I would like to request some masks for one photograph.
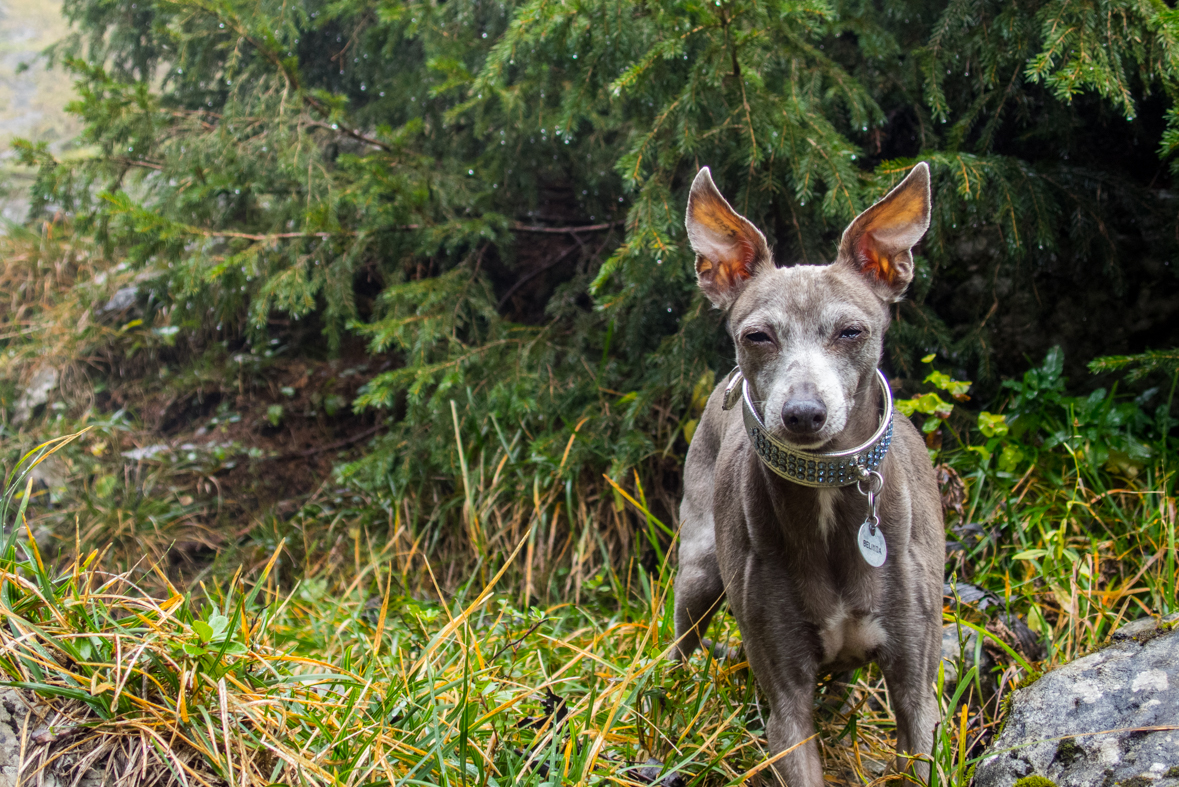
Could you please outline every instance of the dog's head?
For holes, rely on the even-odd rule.
[[[889,324],[889,305],[899,300],[914,276],[911,249],[928,229],[930,213],[929,170],[920,162],[900,185],[852,221],[843,234],[835,263],[776,268],[764,235],[731,207],[714,185],[708,168],[701,169],[690,190],[686,221],[689,240],[694,251],[699,285],[712,303],[728,313],[728,327],[736,345],[738,364],[749,382],[767,429],[799,447],[815,448],[831,441],[847,427],[857,393],[872,385],[881,356],[883,335]]]

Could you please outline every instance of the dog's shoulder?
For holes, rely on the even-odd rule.
[[[732,375],[728,375],[713,388],[690,444],[686,462],[689,467],[703,464],[711,467],[716,461],[726,438],[731,438],[731,433],[745,434],[740,406],[726,411],[723,406],[726,388]]]
[[[931,492],[938,500],[938,489],[933,465],[922,434],[907,416],[896,413],[894,417],[894,448],[893,453],[902,466],[901,471],[915,489]]]
[[[889,471],[891,477],[902,479],[912,515],[913,537],[938,553],[929,557],[940,564],[944,548],[944,533],[940,491],[930,457],[921,433],[907,417],[898,414],[895,418],[893,448],[891,452],[893,465]]]

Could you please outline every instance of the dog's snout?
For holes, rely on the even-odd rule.
[[[821,399],[815,386],[807,384],[797,391],[793,397],[787,401],[783,408],[782,415],[783,425],[788,432],[795,435],[807,435],[817,433],[826,422],[827,412],[826,406]]]

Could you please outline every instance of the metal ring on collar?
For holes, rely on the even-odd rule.
[[[882,491],[884,483],[883,478],[880,473],[874,470],[865,470],[860,478],[856,483],[858,492],[867,496],[879,494]],[[868,484],[867,488],[864,487],[864,481]]]

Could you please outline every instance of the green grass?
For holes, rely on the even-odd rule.
[[[13,466],[0,514],[11,534],[0,557],[0,672],[47,704],[49,730],[30,739],[24,774],[113,761],[134,785],[299,785],[636,783],[650,758],[694,786],[738,784],[751,773],[766,775],[765,708],[743,662],[696,657],[684,668],[669,663],[676,524],[658,511],[673,511],[679,483],[663,464],[615,480],[583,477],[557,482],[515,477],[528,443],[507,423],[472,423],[459,399],[443,427],[457,446],[450,495],[361,488],[341,473],[315,488],[288,490],[296,509],[242,503],[249,489],[231,479],[275,473],[253,444],[221,445],[236,419],[265,422],[266,401],[240,413],[225,404],[192,422],[216,437],[204,447],[130,461],[126,449],[191,437],[154,433],[142,416],[152,401],[208,390],[260,399],[276,366],[239,364],[225,348],[183,349],[147,325],[97,320],[93,310],[133,275],[104,261],[97,249],[46,228],[0,245],[0,316],[12,327],[0,365],[0,399],[7,419],[20,382],[40,363],[55,363],[64,381],[42,413],[26,424],[0,423],[0,448]],[[1178,611],[1173,380],[1134,399],[1103,391],[1088,397],[1068,396],[1053,357],[1011,385],[1001,419],[990,418],[985,433],[958,411],[948,422],[938,462],[963,479],[962,512],[947,515],[948,532],[964,544],[948,561],[947,571],[1000,599],[998,606],[947,608],[945,618],[975,632],[994,669],[954,665],[962,679],[944,696],[933,761],[934,783],[965,787],[1015,688],[1097,647],[1125,620]],[[891,755],[894,719],[878,669],[821,680],[816,734],[833,784],[872,784]],[[1030,653],[999,612],[1008,609],[1035,629],[1044,653]],[[38,462],[53,464],[62,486],[41,491],[23,477]],[[740,643],[732,617],[722,613],[710,633],[721,642]],[[184,571],[174,561],[195,543],[204,549]],[[478,451],[473,428],[501,436]],[[37,436],[56,438],[20,460]]]
[[[14,528],[0,565],[0,602],[7,626],[0,634],[0,666],[13,685],[37,692],[53,704],[57,742],[31,746],[27,769],[59,768],[69,754],[120,750],[140,772],[138,784],[169,775],[184,784],[479,785],[569,783],[641,784],[636,769],[652,757],[693,785],[736,784],[765,768],[764,709],[744,665],[698,656],[684,669],[662,658],[673,637],[669,598],[673,573],[666,558],[654,572],[605,568],[583,581],[581,602],[519,607],[522,559],[543,519],[536,510],[529,530],[508,550],[479,555],[484,568],[452,593],[403,593],[408,576],[437,577],[440,567],[418,551],[407,561],[404,541],[355,532],[350,560],[311,570],[281,542],[258,567],[187,589],[175,588],[156,565],[109,573],[102,553],[81,542],[74,556],[54,565]],[[965,559],[971,581],[998,593],[1040,627],[1048,654],[1034,665],[994,617],[967,615],[996,659],[1000,687],[985,705],[977,698],[985,676],[961,666],[956,694],[945,698],[933,766],[937,783],[965,785],[1009,691],[1043,670],[1098,647],[1124,619],[1175,610],[1174,497],[1169,457],[1160,454],[1132,480],[1047,453],[1025,472],[1006,479],[980,466],[969,480],[976,515],[1000,536],[977,546]],[[879,674],[870,668],[846,686],[828,678],[821,684],[818,734],[829,771],[844,783],[870,783],[889,754],[892,716]],[[22,520],[31,487],[17,477],[5,496],[5,517]],[[64,437],[30,455],[23,469],[54,451],[75,449]],[[648,522],[641,486],[619,488]],[[735,626],[723,615],[714,635],[736,642]]]
[[[661,754],[669,766],[690,774],[714,765],[714,773],[737,777],[763,759],[759,740],[750,730],[751,687],[735,665],[675,670],[660,656],[669,636],[662,609],[667,577],[649,578],[651,607],[604,615],[599,607],[518,611],[495,594],[497,583],[524,545],[522,541],[485,588],[444,604],[391,597],[389,564],[374,561],[344,589],[312,576],[288,593],[269,580],[284,552],[278,549],[250,587],[238,577],[194,595],[175,590],[154,597],[139,590],[132,574],[106,575],[95,552],[82,553],[58,572],[45,566],[34,543],[8,545],[0,575],[0,599],[8,626],[0,638],[0,665],[14,685],[53,699],[75,754],[120,746],[123,736],[138,737],[137,762],[152,778],[165,770],[190,783],[457,784],[544,783],[546,771],[577,781],[626,780],[628,765],[641,763],[640,752]]]

